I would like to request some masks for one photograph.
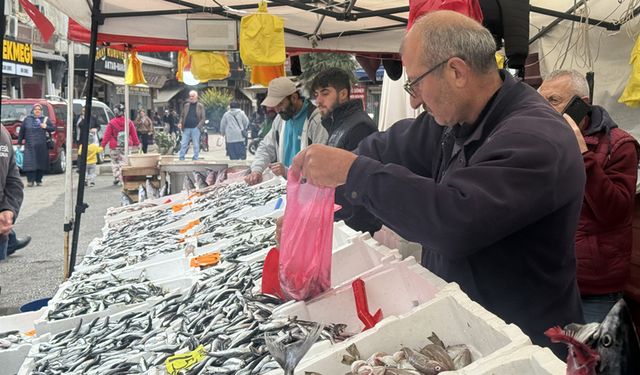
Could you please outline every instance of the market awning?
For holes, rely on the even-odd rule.
[[[66,60],[63,56],[41,51],[33,50],[32,54],[34,59],[45,61],[53,61],[66,62]]]
[[[153,101],[156,104],[164,103],[168,103],[172,98],[180,92],[183,88],[170,88],[172,89],[167,89],[159,90],[157,95],[157,99]]]
[[[111,83],[117,86],[123,86],[125,85],[125,81],[124,77],[108,75],[107,74],[95,73],[96,78],[106,82]],[[145,84],[138,84],[134,86],[136,87],[149,88],[149,86]]]

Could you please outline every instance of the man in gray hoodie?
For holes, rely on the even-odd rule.
[[[225,137],[227,154],[231,160],[246,160],[246,133],[249,122],[248,118],[237,102],[233,101],[230,104],[230,108],[223,116],[220,123],[220,129],[221,135]]]

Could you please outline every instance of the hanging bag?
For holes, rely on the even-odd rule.
[[[240,25],[240,55],[242,60],[245,65],[276,66],[284,64],[286,57],[285,49],[284,26],[284,20],[280,17],[268,14],[266,0],[259,3],[258,13],[242,17]]]
[[[331,282],[331,264],[333,229],[334,201],[334,189],[317,187],[310,184],[301,182],[301,176],[290,169],[288,174],[287,187],[287,203],[284,216],[279,261],[279,278],[282,291],[287,298],[298,300],[305,300],[313,297],[330,288]]]

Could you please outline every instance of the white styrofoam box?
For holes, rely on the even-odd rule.
[[[34,329],[34,322],[37,318],[41,316],[43,311],[44,307],[39,310],[4,316],[0,316],[0,332],[17,331],[24,333],[30,331]]]
[[[420,260],[422,255],[422,246],[418,243],[411,242],[404,239],[389,228],[383,225],[382,228],[377,232],[373,236],[376,240],[388,247],[398,249],[403,259],[412,256],[416,259]]]
[[[344,221],[334,222],[332,247],[335,249],[347,244],[349,240],[361,234],[361,232],[358,232],[352,229],[345,224]]]
[[[439,291],[446,286],[446,282],[415,262],[414,258],[408,258],[402,261],[393,261],[388,264],[383,264],[357,276],[364,281],[370,311],[373,315],[380,307],[383,317],[406,314],[416,307],[434,298]],[[273,315],[278,316],[295,316],[303,320],[326,323],[339,323],[346,324],[348,332],[359,332],[365,327],[357,317],[355,300],[351,283],[346,283],[336,288],[331,289],[309,301],[290,302],[282,305],[275,309]]]
[[[409,312],[398,316],[388,316],[371,329],[354,336],[344,342],[338,343],[321,353],[311,353],[305,357],[296,370],[296,374],[303,374],[308,371],[324,374],[338,374],[345,373],[350,369],[341,363],[342,356],[349,345],[356,344],[362,356],[366,358],[376,352],[394,353],[404,346],[418,349],[430,343],[427,338],[432,332],[436,333],[446,345],[466,344],[472,352],[472,357],[478,367],[488,362],[497,363],[497,359],[507,360],[509,354],[520,348],[532,345],[530,340],[516,325],[508,324],[467,297],[454,282],[442,289],[434,298]],[[477,372],[468,372],[467,374],[477,374]],[[511,372],[517,374],[527,372]]]
[[[511,353],[496,356],[492,355],[482,360],[476,361],[464,368],[455,372],[444,372],[441,374],[478,375],[508,375],[517,374],[540,375],[565,375],[567,366],[566,363],[557,358],[550,349],[532,345],[516,349]]]
[[[5,350],[0,350],[0,375],[13,375],[17,373],[20,369],[32,346],[32,343],[25,343],[23,344],[15,345]]]
[[[80,315],[64,319],[56,320],[51,321],[47,319],[48,313],[51,306],[61,300],[65,282],[56,293],[57,299],[52,298],[46,308],[42,310],[42,315],[34,323],[36,331],[39,336],[45,333],[58,333],[76,327],[81,320],[85,323],[91,321],[96,318],[114,314],[126,310],[137,307],[143,310],[152,307],[145,302],[130,304],[120,303],[109,305],[106,309],[99,311]],[[186,290],[192,286],[196,279],[191,277],[184,277],[184,278],[162,281],[154,283],[156,286],[161,287],[170,292],[177,289]],[[108,292],[107,288],[99,293]]]
[[[286,196],[279,197],[268,202],[261,206],[251,207],[245,210],[243,210],[235,214],[229,215],[232,217],[237,217],[244,220],[249,220],[261,218],[272,217],[278,217],[283,215]]]
[[[171,259],[155,263],[147,264],[143,265],[137,264],[131,267],[127,267],[111,272],[113,274],[119,277],[130,279],[136,278],[140,278],[144,275],[149,281],[156,283],[156,282],[182,278],[189,276],[193,276],[199,272],[199,268],[193,268],[189,266],[190,261],[193,257],[183,257],[181,258]]]
[[[342,246],[334,249],[332,255],[331,286],[336,287],[346,282],[350,282],[360,274],[375,272],[376,267],[389,263],[400,260],[400,256],[397,250],[392,250],[372,239],[369,234],[362,234],[353,238]]]

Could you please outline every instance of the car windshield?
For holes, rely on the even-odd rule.
[[[1,107],[1,120],[3,123],[6,122],[21,121],[27,116],[32,113],[33,104],[26,103],[22,104],[9,104],[3,103]],[[49,116],[48,111],[48,107],[44,105],[42,107],[43,112],[43,116]]]

